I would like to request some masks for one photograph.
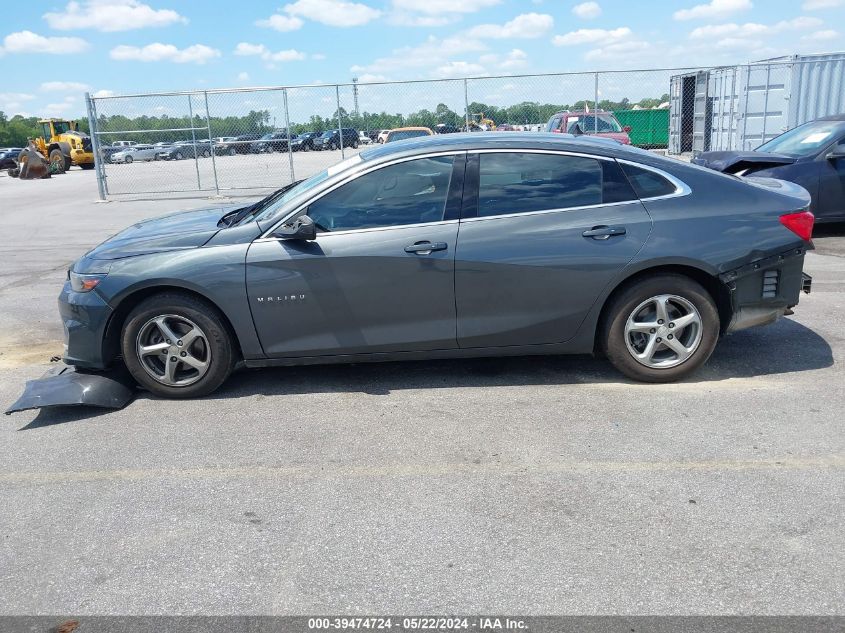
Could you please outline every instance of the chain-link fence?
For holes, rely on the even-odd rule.
[[[87,98],[101,196],[168,194],[215,194],[260,193],[306,177],[385,139],[387,131],[405,127],[422,127],[437,133],[484,130],[554,131],[603,136],[675,155],[719,149],[750,149],[809,119],[845,110],[845,54],[807,60],[791,59],[731,67],[592,72],[422,81],[299,86],[130,95]]]

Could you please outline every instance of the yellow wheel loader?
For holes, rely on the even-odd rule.
[[[39,120],[43,132],[42,136],[32,139],[32,143],[41,155],[50,162],[50,173],[61,173],[69,169],[73,165],[77,165],[83,169],[94,169],[94,156],[90,137],[86,134],[77,130],[77,125],[75,121],[51,118]],[[24,162],[26,158],[22,153],[18,162]]]

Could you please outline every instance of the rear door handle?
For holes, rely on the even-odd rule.
[[[626,228],[623,226],[605,226],[596,226],[589,230],[585,231],[581,234],[585,237],[590,237],[596,240],[606,240],[613,236],[622,235],[626,235]]]
[[[447,250],[448,244],[444,242],[419,241],[411,245],[409,245],[404,248],[405,252],[421,255],[427,255],[435,251]]]

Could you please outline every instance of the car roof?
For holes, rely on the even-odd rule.
[[[420,154],[436,151],[489,149],[493,148],[510,149],[541,149],[580,152],[612,157],[625,158],[642,162],[644,157],[656,157],[653,153],[621,144],[611,139],[556,133],[516,132],[467,132],[445,135],[429,135],[407,139],[365,150],[360,153],[363,160],[379,159],[394,154]]]
[[[431,132],[431,128],[420,126],[412,126],[410,127],[403,127],[391,129],[390,132],[409,131],[424,131]]]

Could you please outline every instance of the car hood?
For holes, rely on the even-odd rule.
[[[191,248],[202,246],[220,230],[217,224],[222,216],[232,210],[235,206],[223,206],[183,212],[139,222],[116,234],[87,253],[86,257],[91,259],[110,260],[158,252]]]
[[[766,167],[791,164],[795,162],[796,158],[782,154],[750,151],[712,151],[702,153],[692,159],[691,163],[726,173],[734,173],[750,167],[757,169]]]

